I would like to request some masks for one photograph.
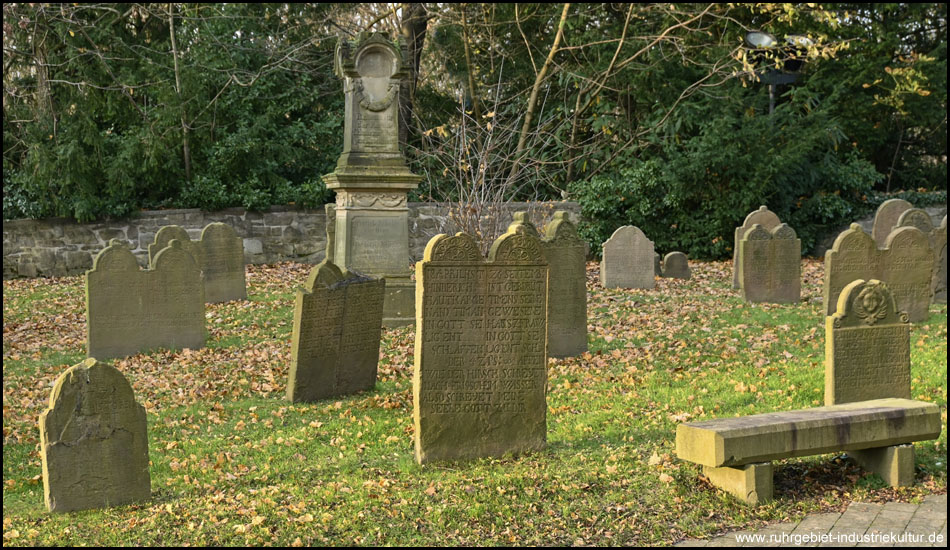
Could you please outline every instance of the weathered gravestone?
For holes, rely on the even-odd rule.
[[[334,251],[336,235],[335,233],[336,215],[336,205],[332,203],[328,203],[323,207],[325,208],[326,224],[326,240],[325,259],[331,263],[335,263],[334,256]]]
[[[662,262],[661,258],[659,254],[655,252],[654,255],[654,272],[655,276],[662,277]]]
[[[654,245],[643,233],[640,229],[634,226],[624,226],[617,229],[603,245],[603,255],[600,268],[600,278],[602,285],[606,288],[627,288],[650,289],[655,287]]]
[[[356,41],[341,40],[336,49],[336,72],[344,81],[345,105],[343,149],[334,172],[323,177],[328,187],[336,192],[335,225],[333,232],[332,261],[342,268],[386,280],[384,323],[388,326],[411,324],[414,319],[414,285],[411,279],[410,267],[407,191],[415,189],[421,177],[410,172],[399,143],[399,96],[401,82],[408,74],[400,47],[378,34],[361,33]]]
[[[881,249],[885,247],[887,238],[896,226],[901,214],[914,207],[908,202],[901,199],[889,199],[881,204],[876,211],[873,223],[871,236],[877,248]]]
[[[797,237],[793,229],[783,223],[769,231],[756,223],[741,236],[739,243],[739,264],[740,287],[743,298],[750,302],[787,303],[796,303],[800,301],[801,289],[801,242]]]
[[[839,296],[835,314],[826,317],[825,405],[829,405],[886,398],[911,399],[910,372],[909,322],[906,313],[900,312],[893,296],[885,284],[878,280],[866,281],[859,279],[848,284]]]
[[[70,368],[58,378],[53,388],[48,409],[41,413],[39,422],[44,491],[46,506],[50,512],[65,512],[122,505],[150,499],[150,481],[146,413],[144,407],[136,402],[130,384],[118,370],[90,358]]]
[[[840,292],[851,282],[858,279],[876,279],[885,282],[896,300],[898,309],[907,313],[910,322],[922,321],[928,317],[931,292],[932,275],[934,260],[928,237],[914,227],[900,227],[895,229],[887,239],[885,249],[879,250],[871,237],[866,234],[858,224],[852,224],[850,228],[839,235],[831,249],[825,255],[824,299],[826,315],[834,314]]]
[[[345,272],[325,259],[312,270],[304,288],[297,290],[292,341],[292,357],[286,398],[294,402],[308,402],[372,389],[376,382],[379,353],[385,281]]]
[[[542,249],[550,269],[548,285],[548,354],[552,357],[569,357],[578,355],[587,351],[587,334],[586,243],[578,236],[575,225],[569,220],[567,212],[556,210],[553,220],[545,226],[545,235],[541,242]]]
[[[662,271],[661,276],[665,278],[687,279],[691,279],[691,272],[688,263],[687,255],[681,252],[675,251],[667,254],[664,258],[662,264]]]
[[[159,229],[148,248],[150,265],[154,265],[154,259],[158,252],[167,247],[172,239],[180,240],[182,248],[192,255],[201,271],[206,304],[247,299],[243,240],[236,233],[232,227],[223,223],[217,222],[208,225],[203,229],[199,241],[190,241],[187,232],[179,226],[165,226]]]
[[[413,387],[415,455],[418,462],[486,457],[542,449],[546,441],[546,397],[547,363],[546,336],[548,267],[538,239],[515,223],[491,247],[488,262],[484,260],[474,239],[466,234],[438,235],[427,244],[423,261],[417,264],[417,317]]]
[[[930,215],[924,210],[916,208],[910,208],[902,213],[897,220],[895,227],[915,227],[929,237],[934,228]]]
[[[740,289],[739,273],[740,269],[739,250],[739,243],[742,237],[753,225],[757,224],[763,227],[766,231],[770,231],[782,223],[777,215],[770,211],[767,207],[763,205],[758,210],[754,211],[747,215],[742,225],[735,230],[733,254],[733,288]]]
[[[947,304],[947,217],[945,216],[942,221],[940,226],[934,230],[932,240],[934,244],[935,256],[935,269],[932,280],[933,298],[933,302]]]
[[[115,239],[94,260],[93,269],[86,272],[87,356],[103,359],[127,356],[154,348],[182,349],[204,347],[205,339],[203,286],[198,266],[192,256],[182,248],[182,242],[175,239],[155,256],[152,269],[141,270],[128,246]]]

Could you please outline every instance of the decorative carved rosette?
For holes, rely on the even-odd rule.
[[[427,245],[424,257],[424,261],[467,262],[482,262],[482,257],[477,244],[473,238],[465,233],[460,232],[453,236],[442,234],[435,236]]]

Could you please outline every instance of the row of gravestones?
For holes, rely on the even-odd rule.
[[[477,243],[466,234],[436,236],[427,246],[424,260],[417,265],[417,310],[416,361],[413,384],[416,455],[419,462],[491,456],[542,448],[546,439],[546,390],[549,343],[574,342],[574,354],[586,350],[586,307],[585,246],[564,213],[559,211],[541,238],[522,212],[491,248],[487,261],[481,257]],[[130,385],[116,369],[90,358],[64,372],[55,385],[48,410],[40,418],[45,499],[50,511],[67,511],[122,504],[148,498],[150,485],[145,412],[135,401]],[[372,388],[375,384],[381,326],[384,281],[344,272],[327,261],[313,269],[305,287],[297,291],[292,358],[287,396],[291,401],[309,401]],[[139,272],[123,247],[117,245],[101,253],[87,279],[90,297],[105,293],[98,278],[112,274],[151,276],[175,271],[168,266],[183,264],[191,275],[186,284],[201,290],[194,259],[174,238],[156,255],[154,269]],[[559,316],[570,323],[551,331],[549,320]],[[183,297],[166,294],[165,298],[181,303]]]
[[[603,253],[600,268],[600,281],[605,288],[654,289],[656,276],[667,278],[689,279],[691,275],[686,255],[681,252],[669,252],[661,263],[660,256],[654,252],[654,243],[636,226],[622,226],[616,230],[602,246]]]
[[[856,279],[878,279],[887,282],[901,309],[907,312],[912,322],[926,319],[931,301],[946,303],[946,216],[940,227],[934,228],[926,211],[912,208],[906,201],[894,199],[882,204],[875,219],[873,236],[869,236],[856,224],[841,234],[825,257],[824,301],[827,316],[833,312],[842,288]],[[792,229],[764,206],[747,216],[742,226],[736,228],[733,286],[739,289],[744,299],[750,302],[792,303],[800,301],[801,283],[801,243]]]

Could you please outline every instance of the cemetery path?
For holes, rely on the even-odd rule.
[[[673,545],[680,547],[764,547],[838,546],[887,547],[895,546],[922,547],[945,547],[947,543],[947,494],[926,496],[921,504],[890,502],[882,504],[854,502],[843,512],[810,514],[798,522],[772,524],[756,531],[736,531],[708,539],[688,539]]]

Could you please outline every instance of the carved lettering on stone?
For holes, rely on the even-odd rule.
[[[502,455],[542,449],[546,441],[547,323],[548,267],[538,239],[517,221],[492,245],[487,262],[481,257],[477,243],[468,234],[438,235],[428,243],[423,261],[417,264],[417,321],[413,396],[416,458],[420,463]]]
[[[742,237],[739,242],[740,289],[744,299],[750,302],[795,303],[800,300],[801,282],[801,242],[797,237],[793,229],[786,224],[781,224],[769,231],[755,223]]]

